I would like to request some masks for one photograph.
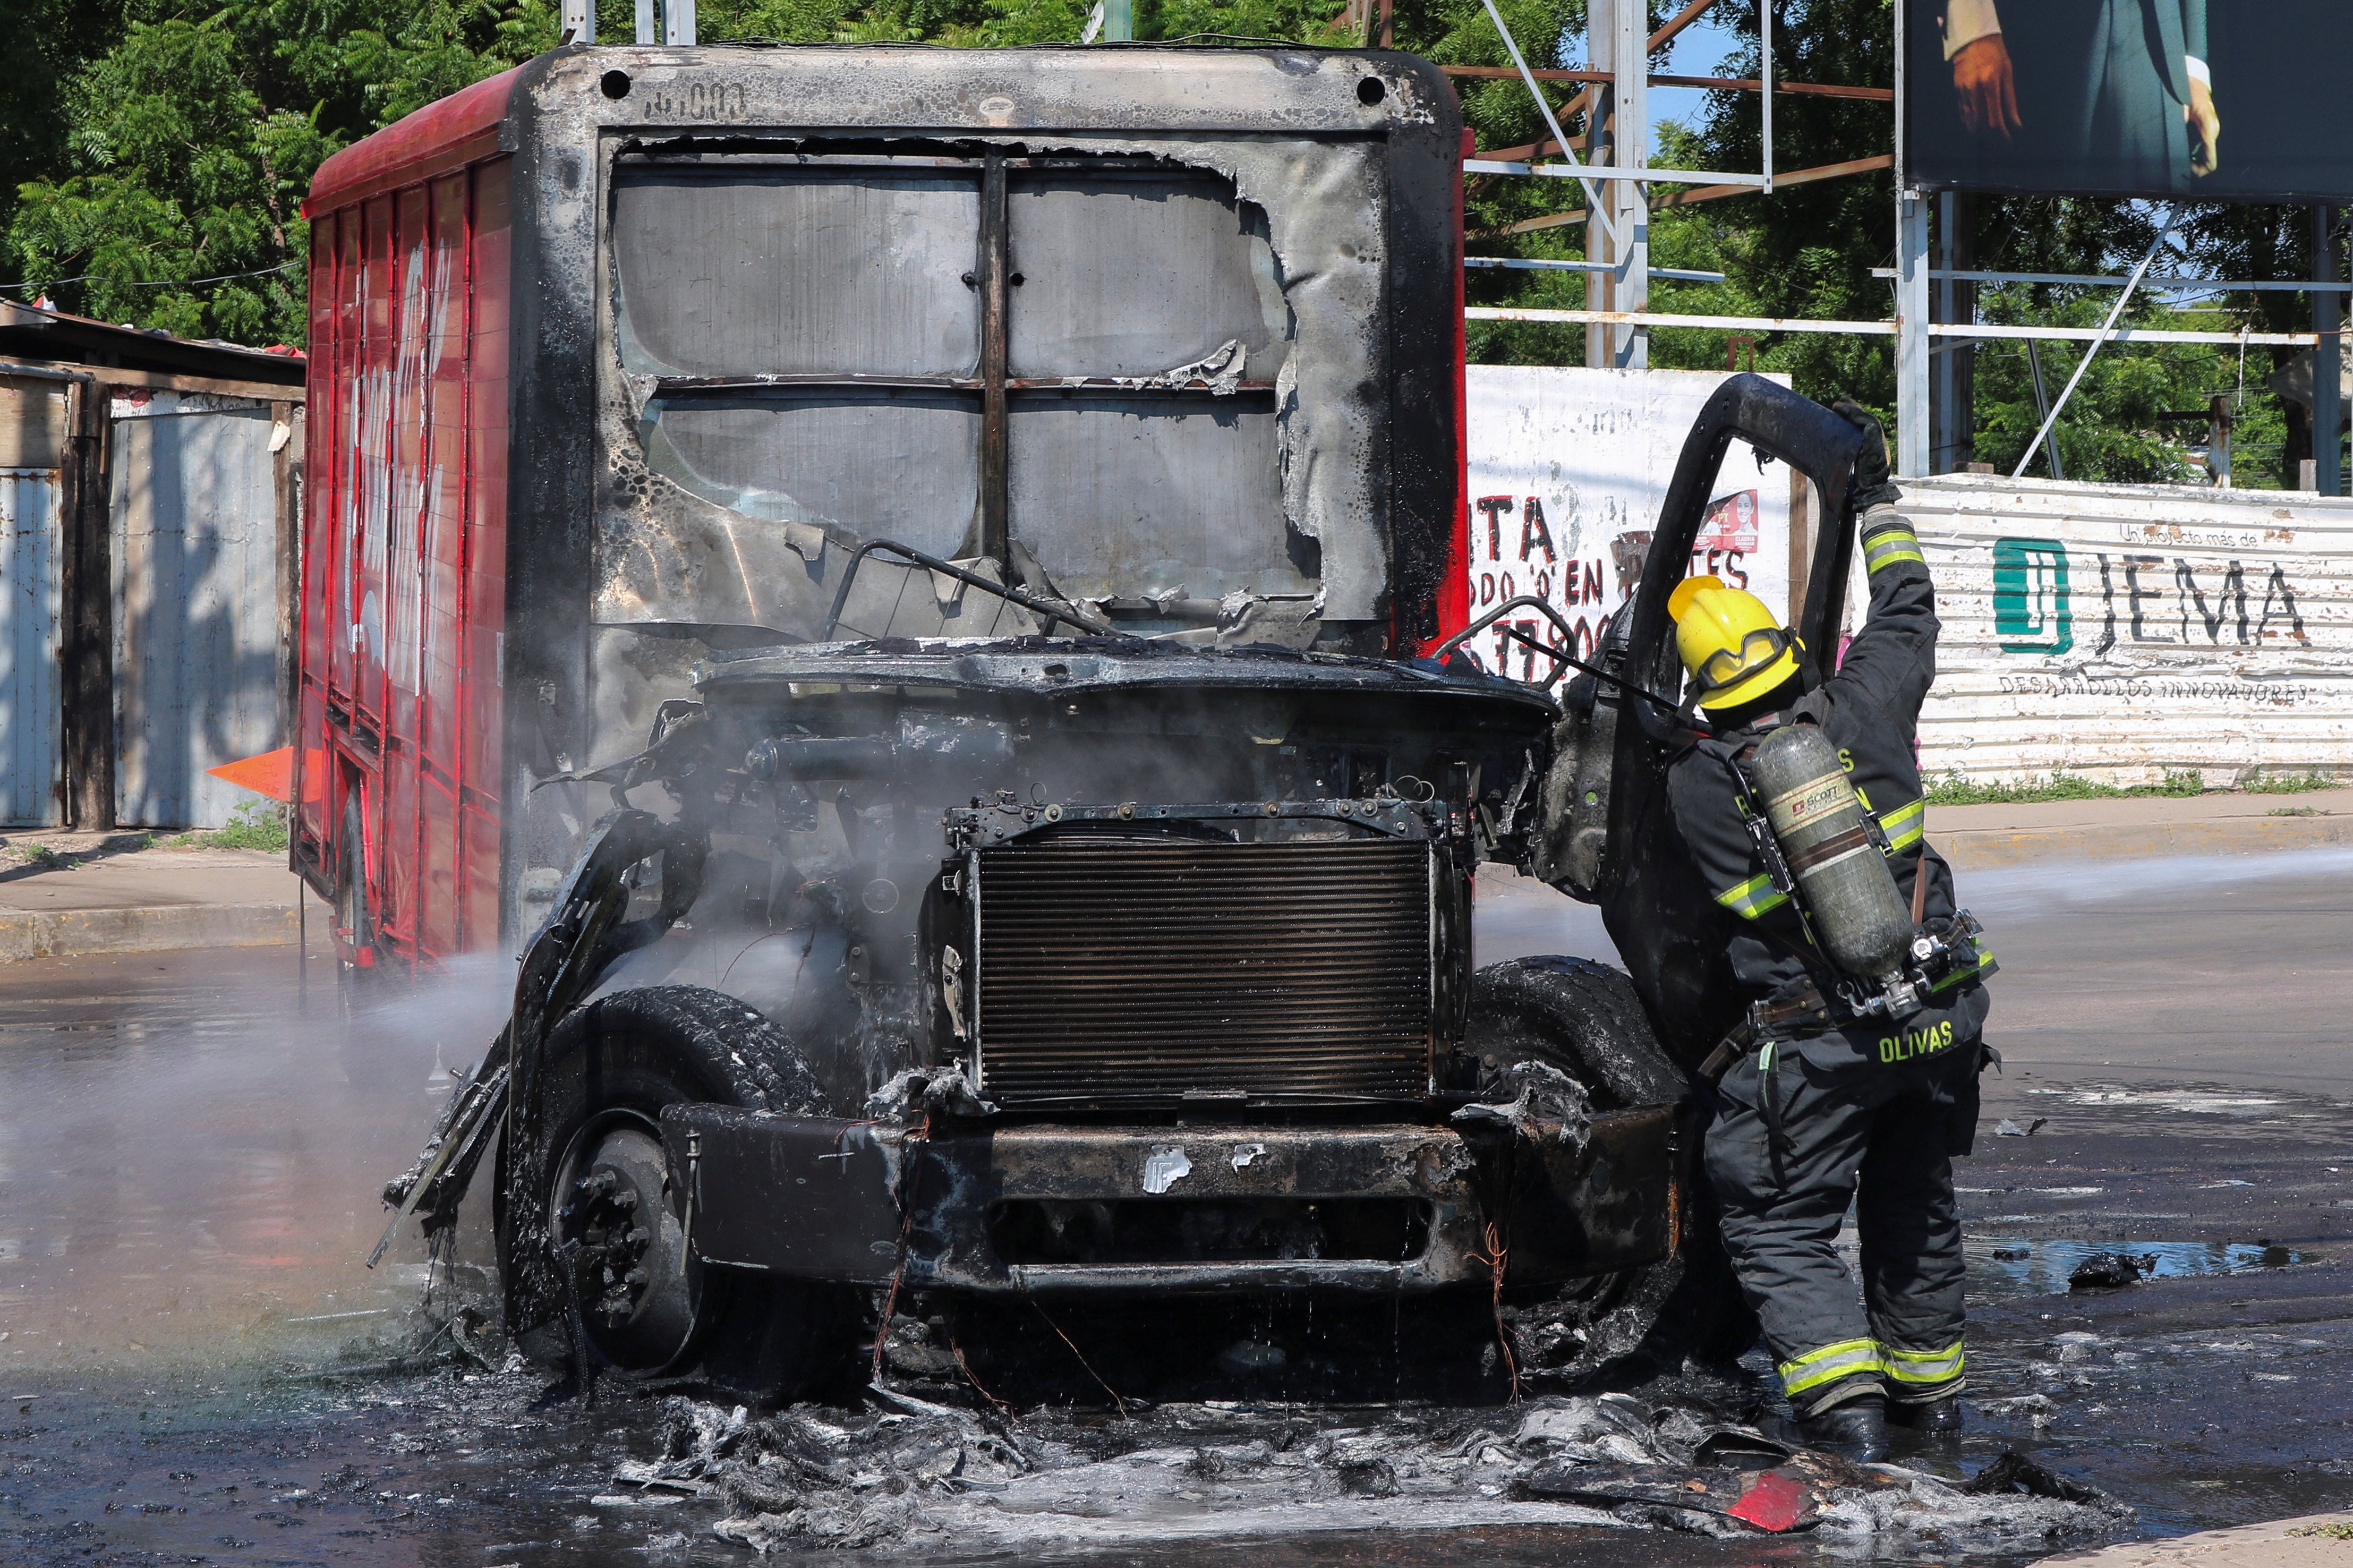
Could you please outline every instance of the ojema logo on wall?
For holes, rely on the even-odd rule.
[[[2201,641],[2208,647],[2311,646],[2295,588],[2277,560],[2251,567],[2239,559],[2194,561],[2186,555],[2085,551],[2086,567],[2098,580],[2085,579],[2100,636],[2089,651],[2096,657],[2127,645],[2137,654],[2153,655],[2166,644],[2189,651]],[[2075,647],[2068,548],[2057,539],[2005,536],[1993,542],[1992,604],[1995,633],[2000,652],[2050,656],[2063,655]]]
[[[1994,544],[1993,602],[1997,634],[2002,652],[2063,654],[2073,647],[2066,550],[2059,542],[2046,539],[2003,538]]]

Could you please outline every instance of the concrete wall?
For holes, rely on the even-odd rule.
[[[1954,474],[1903,485],[1936,586],[1943,628],[1937,679],[1920,726],[1923,770],[2010,781],[2064,771],[2118,784],[2157,783],[2167,770],[2198,770],[2211,787],[2266,772],[2353,775],[2353,501],[2297,493],[2098,485]]]
[[[2353,500],[2278,492],[2098,485],[1949,474],[1903,487],[1937,585],[1943,632],[1936,681],[1921,722],[1921,762],[1928,773],[2015,782],[2063,771],[2117,784],[2158,783],[2168,771],[2194,770],[2212,787],[2270,773],[2353,776]],[[1469,368],[1470,585],[1473,616],[1514,594],[1540,594],[1578,626],[1580,651],[1628,592],[1619,558],[1648,534],[1697,407],[1725,377],[1712,373],[1474,366]],[[1715,487],[1725,515],[1684,569],[1741,581],[1794,620],[1802,586],[1808,499],[1783,465],[1759,468],[1751,450],[1736,444]],[[1868,603],[1859,559],[1847,595],[1850,630]],[[1511,675],[1545,674],[1535,656],[1514,648],[1504,657]],[[1492,668],[1504,645],[1491,634],[1475,649]]]

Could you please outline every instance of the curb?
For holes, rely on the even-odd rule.
[[[100,953],[189,948],[290,943],[298,939],[298,917],[290,904],[212,905],[190,904],[124,909],[0,912],[0,963]]]
[[[2086,1552],[2041,1559],[2033,1568],[2344,1568],[2353,1562],[2353,1541],[2332,1535],[2290,1535],[2292,1530],[2335,1526],[2342,1530],[2353,1515],[2340,1512],[2278,1520],[2265,1523],[2200,1531],[2179,1537],[2122,1543]]]
[[[2082,859],[2147,858],[2211,854],[2255,854],[2353,845],[2353,816],[2332,815],[2309,817],[2239,817],[2208,821],[2003,830],[1970,829],[1938,832],[1931,807],[1928,839],[1957,871]]]

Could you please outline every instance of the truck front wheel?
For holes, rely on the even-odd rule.
[[[1754,1339],[1756,1324],[1738,1290],[1717,1230],[1715,1201],[1699,1169],[1695,1148],[1686,1152],[1678,1176],[1682,1231],[1677,1251],[1654,1264],[1538,1291],[1507,1293],[1504,1314],[1519,1368],[1555,1386],[1575,1384],[1618,1362],[1643,1358],[1672,1372],[1688,1356],[1715,1363],[1735,1360]],[[1680,1101],[1691,1095],[1690,1082],[1660,1046],[1628,976],[1606,965],[1578,957],[1527,957],[1487,966],[1474,975],[1467,1049],[1477,1058],[1482,1079],[1494,1079],[1517,1061],[1538,1060],[1562,1070],[1586,1087],[1597,1112]]]
[[[548,1037],[543,1071],[549,1184],[538,1225],[522,1226],[502,1211],[499,1227],[502,1262],[522,1245],[547,1245],[569,1292],[574,1342],[607,1373],[632,1379],[693,1377],[761,1401],[788,1402],[815,1390],[848,1367],[857,1324],[856,1303],[849,1292],[704,1267],[691,1256],[685,1194],[673,1190],[659,1121],[663,1107],[679,1102],[711,1102],[805,1115],[827,1113],[821,1089],[780,1029],[736,998],[702,988],[669,986],[616,992],[566,1016]]]

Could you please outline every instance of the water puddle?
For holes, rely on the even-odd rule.
[[[2068,1291],[2070,1276],[2095,1254],[2121,1254],[2139,1260],[2144,1279],[2209,1275],[2284,1267],[2311,1260],[2307,1256],[2284,1247],[2241,1243],[2161,1242],[1978,1237],[1965,1237],[1963,1245],[1971,1296],[1982,1299]]]
[[[2088,1107],[2126,1108],[2172,1111],[2184,1114],[2242,1117],[2255,1117],[2290,1103],[2286,1099],[2219,1089],[2137,1089],[2116,1085],[2093,1084],[2050,1089],[2035,1088],[2025,1089],[2027,1094],[2062,1097],[2066,1104]]]

